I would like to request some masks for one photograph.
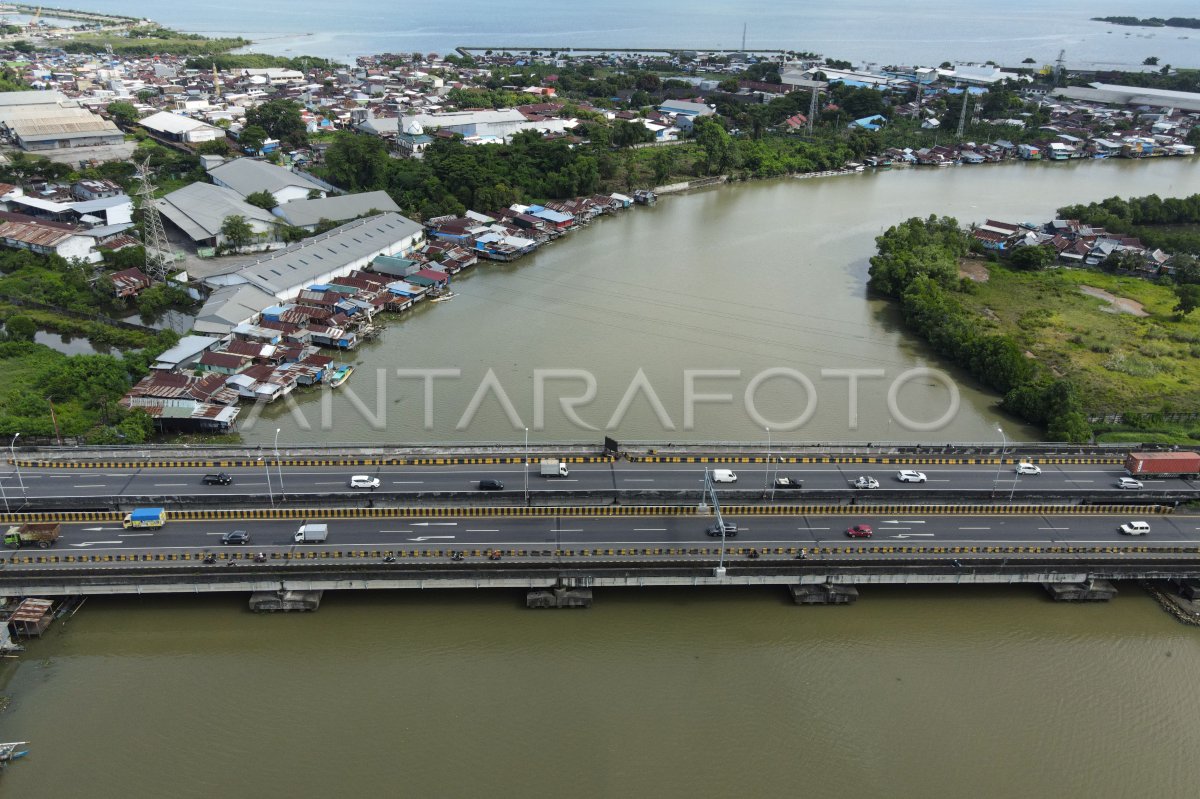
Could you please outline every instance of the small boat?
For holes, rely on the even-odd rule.
[[[340,386],[350,377],[353,372],[353,366],[349,365],[343,365],[334,372],[330,380],[330,387],[335,388]]]
[[[24,749],[18,749],[18,747],[27,746],[29,742],[21,741],[19,742],[0,743],[0,767],[6,767],[9,762],[23,757],[28,754],[28,750]]]
[[[442,302],[451,300],[457,296],[456,294],[450,292],[431,298],[431,302]]]

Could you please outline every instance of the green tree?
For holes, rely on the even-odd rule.
[[[693,125],[694,138],[704,151],[706,171],[709,174],[722,174],[734,165],[734,150],[731,138],[720,121],[713,116],[695,118]]]
[[[245,200],[248,204],[267,210],[273,210],[278,204],[273,194],[265,189],[246,195]]]
[[[1056,261],[1057,253],[1053,248],[1044,246],[1023,246],[1017,248],[1010,253],[1008,257],[1009,262],[1014,268],[1035,271],[1049,267]]]
[[[1150,66],[1154,66],[1158,65],[1159,59],[1158,57],[1148,57],[1143,61],[1143,65]]]
[[[301,115],[302,106],[293,100],[278,99],[266,102],[247,111],[246,118],[246,125],[261,127],[270,137],[282,141],[288,148],[297,148],[307,145],[308,137],[306,127]]]
[[[268,137],[266,130],[260,126],[252,125],[247,125],[241,132],[238,138],[239,145],[245,150],[256,154],[260,152],[265,141]]]
[[[229,155],[229,149],[227,141],[225,137],[199,143],[192,149],[199,155]]]
[[[1176,284],[1175,291],[1178,301],[1173,310],[1182,318],[1193,311],[1200,306],[1200,285],[1192,284]]]
[[[223,221],[220,232],[234,249],[239,249],[249,244],[254,238],[254,232],[248,221],[242,215],[229,215]]]
[[[28,316],[18,314],[8,318],[5,324],[5,329],[10,340],[17,341],[24,341],[29,342],[33,341],[38,328],[36,322]]]
[[[125,127],[129,127],[136,123],[140,117],[136,107],[133,104],[126,101],[116,101],[109,104],[105,109],[108,113],[117,124]]]

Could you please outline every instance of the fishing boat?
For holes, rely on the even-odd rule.
[[[6,767],[11,761],[19,759],[27,755],[29,750],[20,748],[28,745],[28,742],[10,742],[8,743],[0,743],[0,767]]]
[[[330,387],[335,388],[340,386],[350,377],[353,372],[353,365],[344,365],[337,368],[331,377],[330,382]]]
[[[437,303],[451,300],[457,296],[457,295],[451,292],[447,292],[440,295],[431,298],[431,302]]]

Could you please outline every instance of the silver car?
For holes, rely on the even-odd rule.
[[[877,489],[880,485],[876,478],[867,476],[860,476],[852,485],[857,489]]]
[[[1128,489],[1137,490],[1143,488],[1143,483],[1131,477],[1120,477],[1115,486],[1120,489]]]

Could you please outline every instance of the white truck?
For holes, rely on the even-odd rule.
[[[556,459],[542,459],[540,462],[540,475],[544,477],[566,477],[570,474],[566,463]]]
[[[327,540],[328,528],[327,524],[321,523],[305,523],[299,527],[294,536],[295,543],[323,543]]]

